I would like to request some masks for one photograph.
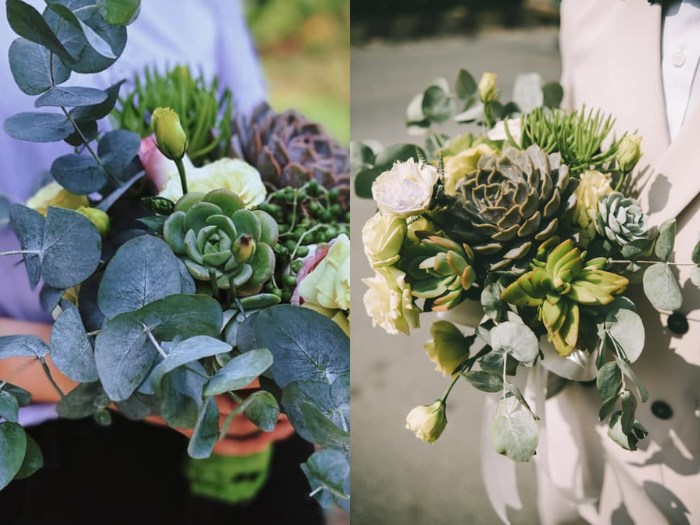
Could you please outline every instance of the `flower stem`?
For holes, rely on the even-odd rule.
[[[177,167],[178,172],[180,179],[183,195],[187,194],[188,192],[187,182],[185,168],[182,159],[178,159],[174,161]]]
[[[454,378],[451,383],[448,387],[440,400],[443,405],[445,404],[448,397],[451,391],[456,383],[460,377],[458,373]]]

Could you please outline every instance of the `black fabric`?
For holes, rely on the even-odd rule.
[[[183,473],[183,463],[186,459],[186,439],[173,431],[115,416],[112,426],[103,429],[91,420],[73,421],[59,420],[46,423],[28,430],[43,450],[45,461],[44,467],[29,479],[13,482],[0,493],[0,524],[47,524],[116,523],[130,525],[145,523],[194,524],[210,523],[275,525],[287,523],[312,525],[324,523],[323,514],[316,502],[308,496],[309,486],[299,466],[313,451],[313,447],[296,436],[275,444],[269,479],[256,500],[244,505],[233,506],[190,495],[188,482]]]

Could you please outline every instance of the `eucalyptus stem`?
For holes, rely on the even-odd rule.
[[[612,264],[627,264],[632,263],[647,264],[651,265],[661,263],[674,266],[699,266],[694,263],[680,263],[659,261],[639,260],[634,261],[630,260],[610,260],[609,262]]]
[[[65,394],[56,382],[52,375],[50,370],[47,364],[43,358],[39,358],[40,362],[45,373],[48,379],[54,388],[58,393],[63,400],[66,397]]]
[[[10,250],[12,251],[8,251],[0,252],[0,256],[22,255],[33,254],[39,254],[40,252],[36,250]]]
[[[156,349],[160,355],[164,358],[166,358],[168,354],[165,352],[159,343],[155,338],[152,332],[148,326],[142,323],[142,325],[149,339]]]
[[[185,168],[182,159],[178,159],[174,161],[177,167],[178,172],[180,179],[182,190],[183,195],[187,195],[188,191],[187,181]]]

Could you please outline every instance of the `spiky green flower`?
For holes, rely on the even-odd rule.
[[[278,236],[277,222],[268,214],[259,210],[246,210],[240,198],[228,190],[216,190],[206,194],[190,192],[179,200],[174,211],[165,222],[163,229],[164,238],[174,252],[180,256],[191,275],[198,281],[210,283],[214,287],[222,290],[235,289],[237,297],[257,294],[272,276],[275,268],[275,255],[272,247],[276,244]]]
[[[517,306],[538,307],[538,316],[547,330],[549,337],[559,354],[565,356],[574,350],[578,341],[580,318],[579,305],[601,306],[609,304],[614,300],[614,296],[623,293],[629,283],[627,279],[614,273],[602,270],[605,264],[606,258],[597,258],[584,262],[585,256],[569,238],[544,255],[555,242],[549,241],[533,263],[534,268],[520,277],[503,291],[501,299]]]

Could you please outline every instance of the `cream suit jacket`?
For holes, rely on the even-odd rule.
[[[538,450],[539,509],[542,523],[647,524],[700,524],[700,290],[690,282],[690,267],[681,267],[679,275],[684,297],[681,312],[687,317],[690,329],[683,335],[675,334],[666,327],[667,315],[656,312],[640,292],[635,294],[637,306],[645,325],[646,341],[644,352],[634,367],[651,398],[637,409],[637,418],[650,433],[635,452],[624,451],[606,437],[607,425],[597,424],[598,396],[596,389],[573,384],[546,403],[546,450]],[[667,127],[660,58],[662,17],[661,7],[644,0],[564,0],[561,12],[561,47],[566,107],[596,107],[616,117],[615,133],[638,132],[642,137],[643,156],[634,174],[642,204],[656,226],[668,218],[677,218],[675,262],[690,262],[692,248],[700,239],[700,110],[688,116],[676,139],[671,143]],[[671,417],[663,420],[650,410],[655,401],[671,408]]]

